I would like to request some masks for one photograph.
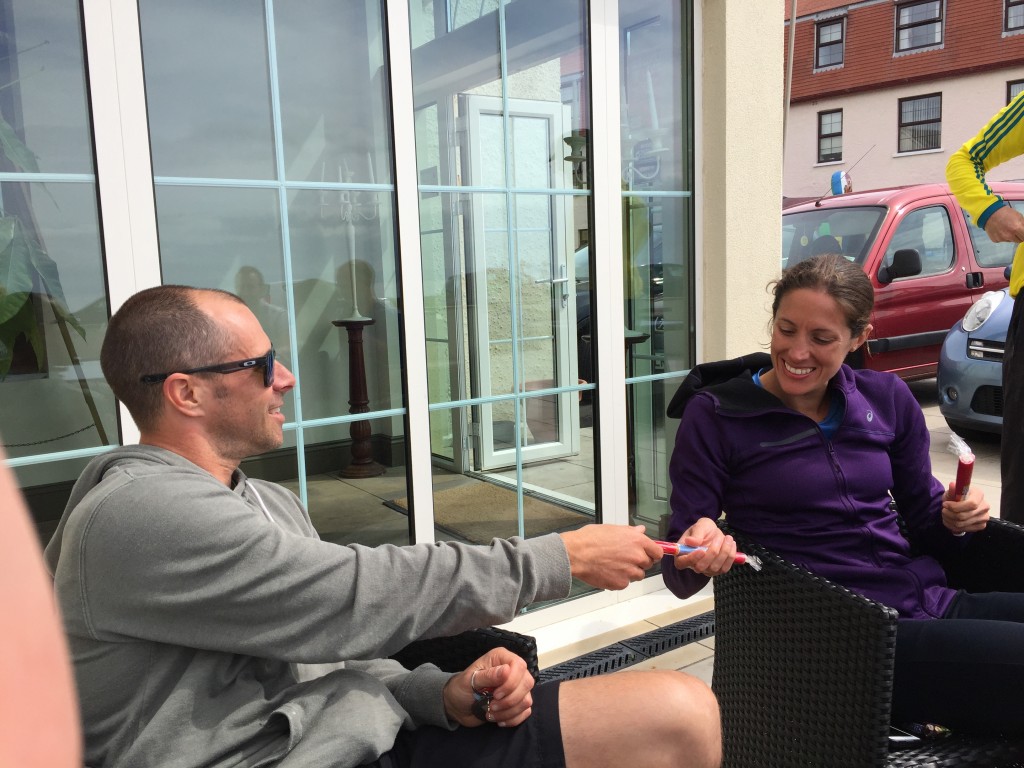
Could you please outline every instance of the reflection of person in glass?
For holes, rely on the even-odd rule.
[[[638,526],[592,524],[566,532],[473,545],[445,541],[407,546],[341,546],[320,540],[300,499],[277,483],[246,478],[239,467],[243,458],[282,446],[283,408],[296,377],[274,357],[270,338],[241,300],[226,292],[165,285],[135,294],[111,318],[100,354],[103,373],[140,428],[140,441],[94,458],[80,476],[46,555],[70,642],[83,710],[87,764],[114,766],[286,766],[300,768],[410,767],[507,768],[530,765],[585,767],[710,768],[721,764],[718,703],[705,683],[675,670],[632,671],[536,685],[522,658],[503,648],[493,649],[455,675],[426,663],[411,670],[388,658],[411,641],[509,621],[532,602],[565,598],[575,578],[598,588],[624,589],[661,558],[661,548]]]
[[[270,290],[261,271],[253,266],[245,265],[240,267],[235,277],[235,291],[257,318],[279,350],[285,346],[288,338],[287,327],[287,314],[285,309],[273,303],[270,298]]]

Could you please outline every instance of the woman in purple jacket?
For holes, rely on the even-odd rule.
[[[874,289],[862,269],[838,255],[824,255],[793,265],[774,285],[770,352],[695,367],[669,406],[669,416],[682,417],[669,470],[672,482],[670,539],[707,550],[681,555],[663,564],[664,581],[675,594],[685,598],[730,568],[737,545],[714,524],[721,509],[731,525],[788,560],[899,611],[893,702],[893,722],[926,722],[966,731],[1024,731],[1024,594],[968,594],[950,589],[935,555],[961,546],[987,523],[990,507],[976,488],[961,502],[931,474],[928,431],[920,408],[905,383],[893,374],[848,368],[842,361],[868,340]],[[892,499],[919,548],[928,554],[913,554],[900,531]]]

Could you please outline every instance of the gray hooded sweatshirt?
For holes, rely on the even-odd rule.
[[[429,664],[410,671],[385,658],[414,640],[507,621],[528,603],[567,596],[571,578],[567,554],[558,535],[495,541],[487,547],[445,543],[395,547],[342,546],[320,541],[300,500],[282,486],[249,479],[236,470],[231,489],[180,455],[153,446],[123,446],[90,462],[79,479],[46,555],[69,640],[81,703],[88,765],[94,768],[307,766],[344,768],[370,762],[393,745],[398,729],[430,724],[453,729],[443,709],[441,689],[450,676]],[[332,664],[331,671],[312,675],[305,665]]]

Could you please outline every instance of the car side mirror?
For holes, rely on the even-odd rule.
[[[921,257],[917,249],[900,249],[894,253],[892,264],[880,268],[877,276],[880,283],[886,285],[898,278],[915,276],[921,273],[922,269]]]

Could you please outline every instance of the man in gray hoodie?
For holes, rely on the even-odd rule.
[[[250,310],[233,293],[163,285],[132,296],[112,318],[100,353],[104,374],[140,429],[140,445],[122,447],[91,461],[77,483],[46,555],[68,636],[81,700],[87,763],[94,768],[163,766],[216,767],[495,766],[717,766],[720,762],[720,723],[715,699],[704,683],[675,671],[630,672],[536,687],[521,658],[501,648],[490,652],[454,676],[427,664],[410,671],[385,658],[414,640],[507,621],[533,601],[565,597],[573,576],[599,588],[621,589],[663,556],[639,527],[592,525],[570,532],[475,546],[447,542],[400,547],[340,546],[320,541],[300,500],[280,485],[246,478],[238,467],[244,458],[282,445],[283,399],[295,382],[289,370],[275,360],[271,342]],[[311,673],[310,664],[331,664]]]

